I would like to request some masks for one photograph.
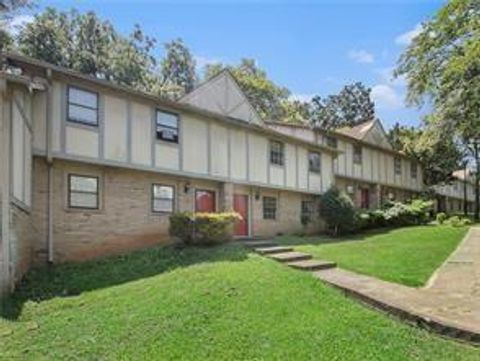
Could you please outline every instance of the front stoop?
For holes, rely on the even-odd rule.
[[[299,261],[308,260],[312,258],[313,257],[309,254],[298,252],[293,251],[291,252],[277,253],[268,255],[266,256],[270,258],[283,263]]]
[[[334,268],[336,267],[336,263],[334,262],[311,259],[309,260],[308,260],[292,262],[287,263],[287,265],[293,268],[301,270],[309,271],[313,271],[324,270]]]
[[[254,250],[259,253],[263,255],[273,254],[280,253],[284,253],[293,251],[293,247],[283,246],[271,246],[267,247],[263,247],[255,248]]]

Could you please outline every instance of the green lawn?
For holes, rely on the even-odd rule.
[[[432,226],[424,226],[408,227],[391,230],[380,230],[368,232],[358,235],[335,239],[324,237],[305,238],[295,237],[284,237],[279,240],[283,243],[296,245],[296,249],[310,253],[316,258],[334,261],[342,268],[373,276],[388,281],[404,284],[408,286],[423,286],[438,267],[446,260],[466,234],[467,228],[457,228],[445,226]]]
[[[76,265],[59,266],[48,271],[32,273],[4,310],[4,318],[0,317],[0,359],[11,360],[315,360],[392,360],[480,360],[480,349],[441,338],[422,330],[401,323],[344,296],[311,276],[248,252],[239,246],[229,245],[209,249],[203,248],[177,249],[173,247],[158,248],[136,253],[129,256]]]

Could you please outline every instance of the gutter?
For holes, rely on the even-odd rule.
[[[47,120],[46,129],[46,151],[48,186],[47,195],[47,238],[48,260],[49,263],[53,263],[54,259],[54,251],[53,246],[54,242],[53,233],[53,166],[52,143],[52,106],[53,99],[52,88],[52,73],[51,69],[46,69],[47,87],[46,119]]]

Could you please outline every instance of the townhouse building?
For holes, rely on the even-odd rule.
[[[244,219],[235,226],[235,235],[239,237],[272,236],[280,233],[315,232],[322,226],[316,210],[319,196],[335,182],[334,167],[339,150],[325,143],[304,139],[278,131],[264,123],[253,108],[230,73],[226,71],[200,86],[178,102],[166,100],[17,54],[3,54],[0,76],[0,198],[1,222],[0,243],[1,289],[8,289],[34,263],[74,261],[123,252],[168,241],[169,216],[172,212],[187,211],[212,212],[226,210],[238,211]]]
[[[269,126],[275,130],[302,139],[339,150],[340,152],[334,161],[335,186],[350,195],[356,207],[364,209],[373,209],[378,208],[387,201],[405,201],[419,195],[424,189],[422,169],[416,162],[400,152],[394,150],[389,142],[384,129],[379,120],[371,120],[353,127],[347,127],[327,131],[304,125],[300,125],[277,122],[268,122]]]
[[[439,212],[443,212],[451,214],[460,214],[464,213],[464,207],[466,202],[466,209],[468,213],[473,213],[475,202],[475,177],[467,170],[457,170],[452,175],[452,181],[443,184],[439,184],[433,187],[433,190],[436,196],[436,210]]]

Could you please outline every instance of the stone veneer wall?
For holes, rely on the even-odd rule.
[[[312,196],[291,192],[280,192],[226,183],[171,176],[150,172],[113,167],[93,165],[76,162],[55,160],[53,168],[53,196],[54,262],[74,261],[127,252],[131,250],[171,242],[168,232],[169,224],[169,214],[156,214],[151,211],[151,188],[153,183],[175,186],[175,210],[180,211],[194,211],[195,188],[216,191],[217,210],[231,210],[233,206],[233,193],[242,193],[251,195],[251,216],[253,236],[271,236],[281,233],[309,233],[319,230],[321,226],[319,221],[304,227],[301,223],[301,199],[312,199]],[[34,169],[33,214],[38,233],[34,248],[35,258],[40,261],[44,261],[47,253],[47,166],[44,158],[34,157]],[[67,177],[69,173],[100,176],[100,210],[75,210],[67,208]],[[278,218],[273,221],[263,219],[262,195],[276,196],[278,200]],[[254,192],[259,192],[260,198],[255,201]]]

